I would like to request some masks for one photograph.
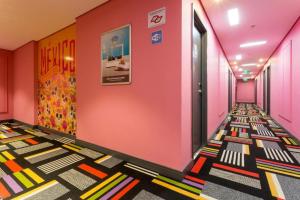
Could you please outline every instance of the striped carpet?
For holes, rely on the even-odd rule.
[[[56,135],[50,135],[17,123],[0,123],[0,199],[20,199],[43,200],[61,199],[66,200],[85,199],[116,200],[120,199],[149,200],[169,200],[210,199],[240,200],[265,199],[287,199],[296,200],[300,199],[300,147],[298,141],[290,135],[273,120],[253,104],[237,104],[228,117],[208,142],[206,146],[202,148],[190,171],[185,174],[183,178],[170,178],[150,168],[134,164],[113,156],[78,145],[74,140]]]

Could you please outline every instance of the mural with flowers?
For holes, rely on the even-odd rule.
[[[38,55],[38,124],[42,126],[66,133],[75,135],[76,129],[76,82],[75,69],[76,71],[75,62],[75,25],[72,25],[40,41],[39,40]]]

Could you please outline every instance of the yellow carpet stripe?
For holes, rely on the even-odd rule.
[[[68,145],[76,148],[80,150],[81,149],[83,148],[79,146],[71,143],[68,144]]]
[[[204,147],[203,150],[211,151],[218,152],[220,150],[216,149],[215,149]]]
[[[38,175],[30,169],[28,168],[27,168],[22,171],[25,173],[31,178],[38,184],[39,184],[45,181],[43,180],[45,179],[43,179]]]
[[[257,139],[256,141],[257,145],[257,147],[263,148],[264,146],[262,142],[262,141]]]
[[[99,163],[103,162],[103,161],[108,159],[112,157],[113,156],[108,155],[107,156],[103,156],[105,157],[99,159],[93,162],[100,164]]]
[[[29,159],[42,155],[53,152],[54,151],[61,149],[59,146],[58,148],[56,148],[46,151],[40,153],[34,154],[30,156],[25,157],[25,159]]]
[[[267,172],[266,171],[266,175],[269,186],[272,196],[277,197],[278,197],[278,195],[275,185],[273,181],[273,176],[272,178],[271,173]]]
[[[259,169],[263,169],[269,171],[281,174],[283,174],[291,176],[300,178],[300,175],[298,175],[291,173],[286,172],[279,170],[272,169],[268,167],[266,167],[258,166]]]
[[[2,153],[6,158],[10,160],[14,160],[16,158],[7,151],[3,151]]]
[[[291,144],[289,140],[286,139],[288,138],[282,137],[283,139],[286,143],[287,144]]]
[[[189,197],[193,199],[200,200],[204,200],[204,198],[200,196],[187,191],[172,185],[164,182],[157,179],[153,179],[155,180],[152,180],[152,182],[169,189],[181,194],[185,196]]]
[[[0,134],[0,139],[6,139],[8,137],[4,135],[5,134]]]
[[[245,145],[244,143],[243,148],[244,148],[244,152],[246,155],[250,155],[249,145]]]
[[[79,152],[79,149],[72,147],[68,145],[63,145],[63,147],[67,148],[76,152]]]
[[[98,185],[87,192],[80,196],[81,199],[85,199],[87,198],[96,192],[100,189],[102,188],[114,180],[122,174],[123,173],[119,172],[117,173],[104,181]]]
[[[23,200],[41,192],[46,189],[53,186],[54,185],[59,183],[55,180],[54,180],[52,181],[51,181],[39,187],[32,190],[21,195],[17,197],[13,198],[13,200]]]

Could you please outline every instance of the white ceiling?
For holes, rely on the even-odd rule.
[[[201,0],[216,33],[232,66],[237,78],[248,77],[250,75],[244,75],[242,71],[238,71],[239,69],[244,70],[248,70],[252,73],[251,77],[256,76],[279,43],[284,37],[300,15],[300,0]],[[237,8],[239,12],[240,23],[235,26],[230,26],[227,15],[227,10]],[[240,48],[240,44],[263,40],[268,42],[264,45],[248,48]],[[242,64],[247,64],[249,63],[255,63],[260,66],[243,67]],[[236,60],[235,55],[242,55],[242,60]],[[259,63],[259,59],[263,59],[263,62]],[[237,65],[233,63],[237,61]]]
[[[71,24],[75,22],[75,18],[96,7],[108,1],[109,0],[37,0],[0,0],[0,49],[13,50],[33,40],[39,40]]]

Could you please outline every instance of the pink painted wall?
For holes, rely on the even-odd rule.
[[[229,66],[216,37],[202,8],[198,0],[182,0],[182,30],[181,34],[182,56],[181,83],[181,96],[182,100],[181,109],[181,142],[183,158],[183,165],[186,165],[190,160],[192,156],[191,153],[191,115],[192,111],[191,106],[191,64],[191,41],[192,5],[196,10],[200,19],[207,31],[207,42],[208,46],[207,53],[207,67],[208,99],[208,114],[207,118],[208,124],[207,134],[209,139],[216,129],[224,119],[228,110],[228,70]]]
[[[77,59],[77,138],[108,148],[179,170],[184,168],[180,149],[181,119],[181,44],[180,37],[181,27],[180,22],[181,5],[180,0],[165,1],[161,0],[148,1],[132,0],[113,0],[78,18],[76,23],[77,37],[77,47],[76,51]],[[100,35],[105,32],[127,24],[132,24],[132,85],[104,86],[100,85]],[[147,29],[147,12],[166,6],[168,15],[166,24],[157,28]],[[164,36],[162,45],[151,45],[151,33],[156,30],[162,30]]]
[[[7,63],[7,68],[4,70],[3,66],[0,71],[2,71],[6,74],[1,74],[0,77],[2,80],[0,83],[1,90],[0,93],[1,97],[0,98],[2,102],[1,102],[4,105],[1,105],[2,108],[0,112],[0,120],[3,120],[12,119],[13,115],[13,103],[12,105],[13,84],[12,80],[13,74],[13,63],[12,52],[10,51],[2,50],[0,49],[1,64],[3,62]],[[4,82],[3,79],[7,79]],[[5,102],[2,101],[7,101]]]
[[[169,1],[157,0],[144,2],[140,4],[138,0],[130,0],[125,4],[120,0],[114,0],[82,16],[77,19],[77,115],[78,125],[77,138],[125,153],[181,171],[192,159],[191,150],[191,18],[191,1],[183,1],[179,0]],[[129,23],[132,25],[132,84],[120,86],[100,86],[100,37],[102,33]],[[208,134],[209,138],[225,117],[228,109],[228,64],[223,53],[198,1],[194,1],[197,10],[208,32]],[[147,29],[147,12],[166,6],[167,12],[167,24],[157,28]],[[151,45],[150,37],[152,32],[159,29],[163,31],[164,37],[162,45]]]
[[[254,103],[255,101],[255,84],[254,80],[250,80],[246,82],[241,81],[243,80],[238,80],[237,83],[237,102],[241,102]]]
[[[292,30],[282,43],[275,53],[268,62],[271,64],[271,116],[289,131],[295,135],[300,140],[300,119],[299,115],[300,111],[300,92],[299,88],[300,82],[300,58],[299,54],[300,50],[300,21],[298,17],[298,21]]]
[[[31,124],[35,124],[35,76],[35,64],[36,59],[35,56],[36,42],[31,42],[21,47],[14,51],[13,58],[14,58],[13,89],[13,108],[14,106],[13,118],[20,121]]]

